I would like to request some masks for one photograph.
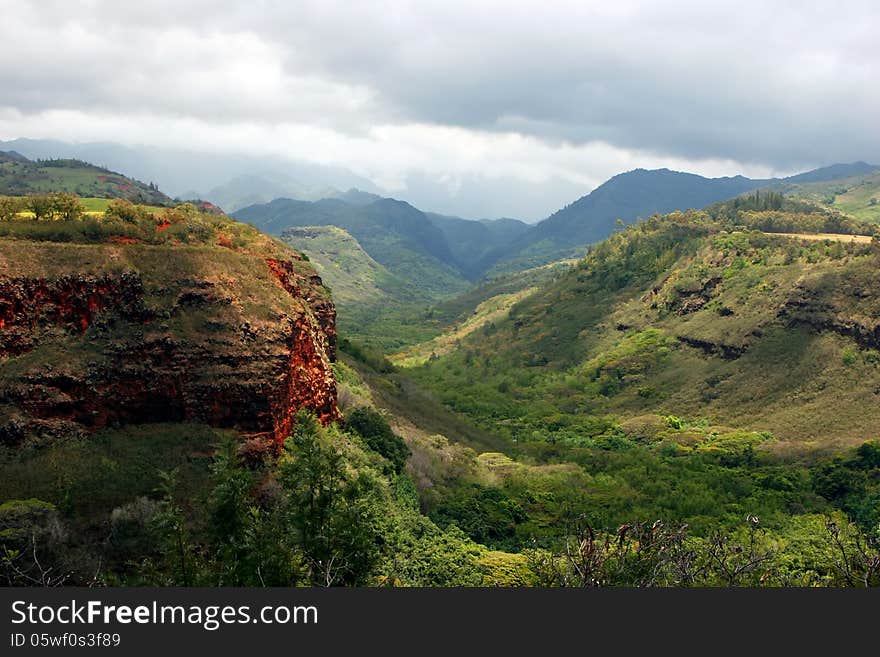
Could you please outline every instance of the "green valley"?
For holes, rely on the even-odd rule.
[[[827,586],[877,585],[880,511],[880,354],[876,226],[868,217],[812,202],[801,186],[839,184],[806,181],[784,194],[776,188],[748,192],[702,209],[650,215],[583,249],[585,255],[484,277],[461,263],[485,260],[495,239],[514,242],[535,229],[516,222],[473,222],[423,213],[406,204],[363,194],[314,202],[283,200],[241,213],[281,234],[273,238],[208,206],[133,204],[119,188],[109,200],[48,194],[43,214],[26,211],[41,195],[4,197],[14,208],[0,220],[0,468],[0,531],[5,540],[4,573],[11,584],[35,583],[41,562],[61,564],[66,582],[133,585],[654,586],[726,585]],[[32,559],[22,547],[28,540],[40,543]]]

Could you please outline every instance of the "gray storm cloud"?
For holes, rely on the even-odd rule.
[[[872,2],[805,3],[801,2],[601,2],[164,2],[1,2],[0,40],[7,55],[0,59],[0,137],[45,136],[64,138],[60,126],[68,125],[69,139],[118,138],[128,120],[141,143],[161,142],[164,133],[190,135],[258,153],[284,149],[326,163],[345,165],[399,189],[415,174],[459,181],[475,176],[592,185],[628,166],[678,165],[702,173],[768,173],[839,161],[880,160],[880,88],[876,83],[880,52],[876,32],[880,12]],[[41,127],[53,134],[22,134]]]

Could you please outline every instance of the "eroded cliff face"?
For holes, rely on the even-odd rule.
[[[66,275],[53,280],[16,277],[0,281],[0,357],[20,354],[30,350],[35,346],[37,330],[41,325],[55,325],[64,327],[73,332],[83,332],[90,327],[97,315],[110,310],[129,320],[144,321],[150,317],[143,305],[143,289],[140,279],[137,275],[127,273],[119,276],[81,277]]]
[[[290,253],[290,259],[230,253],[224,262],[215,263],[204,253],[165,249],[165,255],[139,246],[81,246],[76,258],[89,258],[89,266],[77,273],[46,267],[46,275],[33,275],[40,268],[31,264],[29,275],[14,275],[16,252],[0,248],[0,442],[14,444],[30,437],[79,434],[106,426],[159,422],[198,422],[237,429],[249,440],[278,445],[290,434],[298,409],[312,409],[325,424],[339,418],[331,363],[335,358],[335,309],[315,272]],[[168,273],[160,270],[165,256]]]

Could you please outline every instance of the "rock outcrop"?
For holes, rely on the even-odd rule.
[[[279,444],[289,435],[298,409],[312,409],[324,423],[339,419],[331,362],[335,359],[335,309],[315,272],[290,251],[289,259],[231,252],[218,262],[203,250],[177,250],[166,247],[78,245],[76,257],[87,265],[59,273],[55,266],[40,274],[16,275],[14,246],[0,244],[0,442],[15,443],[34,435],[81,433],[107,426],[157,422],[197,422],[236,429],[249,438]],[[43,256],[51,259],[64,245],[52,245]]]
[[[790,327],[805,326],[817,332],[832,332],[852,339],[863,349],[880,349],[880,325],[875,308],[876,298],[873,285],[859,285],[860,281],[842,277],[809,281],[799,281],[778,311],[777,317]]]

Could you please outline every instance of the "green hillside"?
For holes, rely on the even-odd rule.
[[[314,226],[288,229],[282,233],[281,239],[308,258],[331,291],[336,304],[340,331],[349,337],[390,348],[411,340],[421,340],[433,335],[438,329],[423,321],[419,314],[430,304],[430,296],[413,284],[392,273],[384,266],[375,261],[348,232],[334,226]]]
[[[394,357],[401,369],[396,389],[425,388],[427,397],[408,393],[411,406],[425,406],[433,398],[506,444],[474,458],[494,466],[495,480],[475,486],[449,482],[428,508],[440,526],[455,522],[477,540],[509,549],[535,537],[547,541],[572,509],[582,509],[590,525],[613,528],[639,517],[686,523],[699,537],[739,526],[752,513],[772,539],[804,556],[805,545],[822,543],[823,514],[842,512],[867,531],[880,520],[880,465],[859,464],[851,454],[874,452],[880,433],[880,353],[878,253],[869,236],[848,234],[873,230],[822,209],[783,199],[776,210],[777,197],[760,195],[706,209],[652,217],[595,246],[582,262],[520,298],[500,293],[438,339]]]
[[[249,226],[187,204],[162,210],[116,200],[97,213],[64,220],[12,214],[0,222],[0,469],[2,543],[15,549],[2,571],[13,584],[29,583],[20,568],[38,557],[19,548],[38,539],[39,561],[67,572],[68,582],[137,585],[292,585],[309,584],[455,586],[596,585],[851,585],[876,582],[872,530],[880,519],[880,446],[876,441],[880,359],[874,226],[764,192],[704,210],[651,218],[599,244],[579,263],[562,262],[497,278],[429,307],[427,298],[369,256],[352,235],[332,226],[290,229],[285,244]],[[366,334],[397,351],[397,368],[343,327],[341,362],[330,363],[335,342],[334,308],[312,265],[327,278],[353,327],[359,301]],[[307,502],[320,489],[322,513],[311,514]],[[851,564],[845,573],[837,566],[841,550]],[[586,572],[575,554],[593,554]],[[289,246],[312,254],[306,262]],[[341,554],[342,566],[323,568]]]
[[[841,179],[872,174],[877,168],[862,161],[848,164],[836,164],[809,171],[779,180],[750,179],[743,176],[712,178],[665,169],[650,170],[638,169],[616,175],[586,195],[554,213],[527,232],[506,244],[501,244],[483,256],[482,269],[495,274],[509,272],[564,258],[583,256],[586,246],[601,241],[613,233],[619,222],[625,224],[659,213],[705,207],[769,185],[774,189],[797,189],[801,187],[822,189],[824,195],[828,195],[827,189],[838,189]],[[862,196],[853,200],[855,205],[870,201]],[[848,200],[834,209],[846,211]],[[819,201],[814,193],[806,200]]]
[[[573,260],[565,260],[493,278],[455,297],[433,305],[423,315],[422,323],[430,320],[437,329],[437,333],[424,342],[406,344],[404,348],[388,356],[392,362],[406,367],[422,363],[429,359],[459,348],[462,338],[485,326],[491,325],[507,315],[512,307],[551,281],[563,275],[577,261]]]
[[[141,204],[162,206],[173,204],[172,199],[161,193],[155,185],[149,185],[103,168],[78,160],[65,159],[30,161],[17,153],[0,153],[0,194],[16,196],[54,192],[65,192],[85,198],[124,198]]]
[[[310,261],[333,292],[335,301],[345,307],[360,304],[370,304],[388,297],[402,301],[412,301],[424,299],[418,290],[392,274],[368,255],[354,238],[344,230],[333,226],[315,226],[289,229],[282,233],[281,239],[292,247],[308,256]]]
[[[451,263],[453,258],[441,232],[423,213],[406,203],[389,199],[381,199],[362,204],[352,204],[340,199],[325,199],[314,202],[277,199],[268,204],[251,206],[234,213],[239,220],[248,222],[267,232],[280,235],[289,228],[315,226],[336,226],[351,234],[371,257],[396,276],[407,281],[431,298],[439,298],[452,295],[465,289],[468,284],[463,275]]]
[[[875,390],[880,384],[880,371],[875,368],[875,319],[880,309],[872,290],[877,289],[876,256],[870,244],[801,239],[738,229],[742,224],[792,220],[814,225],[814,215],[774,211],[742,211],[727,217],[729,206],[712,209],[721,222],[705,212],[680,213],[649,220],[602,243],[572,272],[513,307],[507,319],[463,341],[462,350],[425,367],[424,381],[437,381],[454,406],[480,415],[480,408],[511,409],[506,434],[521,440],[535,431],[552,437],[542,418],[551,408],[574,433],[601,418],[669,414],[774,433],[787,448],[851,444],[872,437],[880,415],[871,415]],[[834,390],[835,394],[816,394],[816,390]]]
[[[828,181],[785,183],[773,187],[790,197],[801,199],[839,211],[863,221],[880,223],[880,169],[872,172]]]

